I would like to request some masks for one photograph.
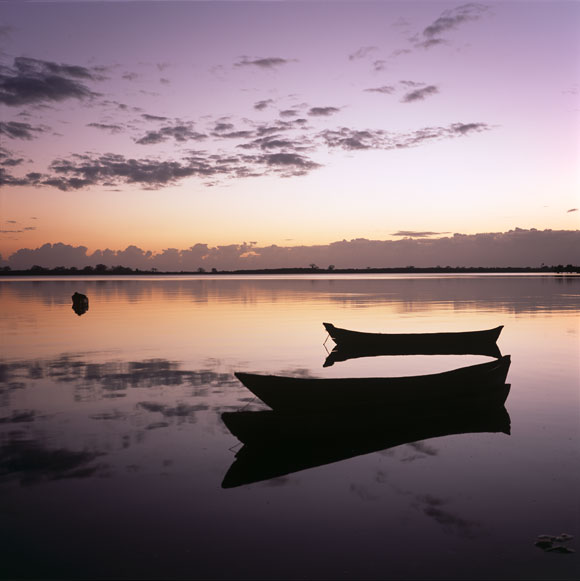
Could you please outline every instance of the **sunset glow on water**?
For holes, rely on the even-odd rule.
[[[565,546],[577,550],[579,473],[578,454],[580,278],[567,276],[161,277],[135,278],[4,279],[0,282],[2,354],[0,364],[0,476],[4,575],[14,578],[64,578],[367,579],[574,579],[578,573],[577,554],[548,553],[535,546],[539,535],[573,535]],[[482,355],[425,355],[360,357],[322,368],[333,341],[326,339],[322,321],[361,331],[396,332],[466,331],[505,325],[497,345],[512,361],[507,380],[512,387],[506,403],[510,435],[491,429],[411,441],[381,450],[325,463],[250,484],[221,487],[241,445],[220,419],[223,412],[267,410],[232,374],[241,371],[322,378],[400,376],[434,373],[490,360]],[[282,464],[288,451],[268,448],[257,468]],[[70,306],[74,291],[89,296],[89,310],[79,317]],[[303,459],[297,441],[293,461]]]

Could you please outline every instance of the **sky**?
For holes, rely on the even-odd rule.
[[[399,266],[422,261],[411,253],[383,259],[372,243],[382,241],[388,249],[446,247],[449,252],[426,260],[499,261],[500,255],[455,255],[444,241],[488,241],[490,232],[505,243],[524,230],[542,247],[539,236],[549,230],[556,262],[580,262],[580,251],[575,250],[580,216],[580,2],[526,1],[469,3],[428,1],[176,2],[0,2],[0,252],[3,264],[16,264],[23,256],[63,265],[72,251],[80,261],[109,252],[112,260],[140,260],[178,252],[203,266],[227,252],[229,266],[286,266],[291,259],[307,261],[296,249],[332,248],[321,260],[332,259],[337,266]],[[531,262],[532,254],[519,253],[517,260]],[[552,232],[561,233],[560,255]]]

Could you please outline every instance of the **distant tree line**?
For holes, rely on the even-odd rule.
[[[28,269],[20,270],[12,269],[8,266],[0,267],[0,275],[36,276],[105,275],[150,275],[173,274],[201,275],[212,274],[317,274],[331,273],[342,274],[371,273],[545,273],[568,274],[580,274],[580,266],[570,264],[566,265],[547,266],[543,264],[539,267],[453,267],[449,266],[423,267],[409,266],[394,268],[338,268],[331,264],[325,270],[312,263],[307,267],[233,270],[220,270],[213,268],[209,271],[200,266],[196,271],[162,272],[155,268],[148,270],[134,269],[123,266],[116,266],[110,267],[104,264],[99,264],[82,268],[58,266],[53,268],[49,268],[36,265]]]

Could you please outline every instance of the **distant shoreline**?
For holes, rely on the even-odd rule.
[[[132,269],[128,267],[107,267],[102,264],[95,267],[86,267],[82,269],[58,267],[54,268],[34,267],[30,269],[16,270],[5,267],[0,269],[0,276],[61,276],[65,277],[76,276],[117,276],[121,275],[132,276],[180,276],[247,275],[314,275],[337,274],[441,274],[449,273],[454,274],[462,273],[469,274],[518,274],[522,273],[555,274],[580,274],[580,266],[570,265],[545,266],[539,267],[411,267],[369,268],[334,268],[330,269],[318,268],[287,268],[224,270],[212,269],[208,271],[201,269],[194,271],[165,271]]]

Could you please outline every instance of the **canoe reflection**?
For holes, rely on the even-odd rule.
[[[352,359],[365,357],[405,355],[479,355],[491,357],[499,359],[503,356],[497,344],[484,345],[479,347],[467,345],[464,347],[441,344],[430,347],[402,347],[394,346],[390,347],[364,348],[345,348],[337,346],[329,353],[322,367],[331,367],[334,363],[343,362]]]
[[[383,410],[351,413],[286,414],[273,411],[243,411],[222,413],[222,419],[228,428],[244,445],[238,452],[222,483],[222,488],[230,488],[283,476],[299,471],[414,442],[442,436],[484,432],[510,434],[510,416],[503,405],[479,406],[474,401],[474,406],[452,411],[433,410],[429,413],[418,413],[413,410],[400,409],[387,412]],[[510,385],[502,386],[503,392],[509,392]]]

